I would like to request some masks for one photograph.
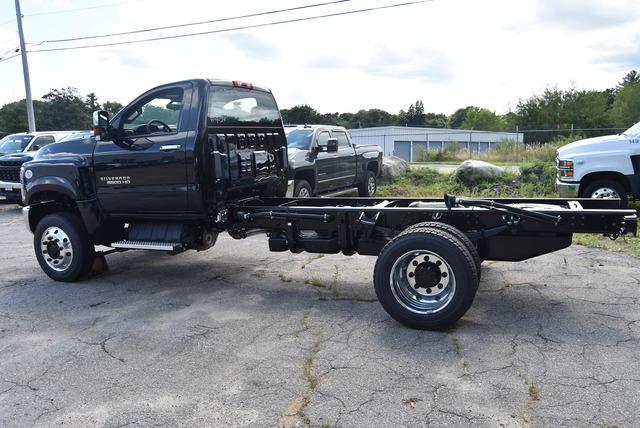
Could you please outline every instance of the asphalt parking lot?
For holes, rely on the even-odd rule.
[[[31,236],[24,228],[19,210],[4,205],[0,222],[0,426],[119,426],[182,425],[235,426],[545,426],[637,426],[640,419],[640,329],[639,292],[640,271],[637,258],[578,246],[522,263],[484,263],[482,282],[474,304],[455,329],[445,332],[410,331],[391,320],[376,301],[371,281],[374,258],[357,256],[268,253],[266,240],[258,236],[240,242],[222,235],[214,249],[203,253],[188,252],[174,257],[135,251],[108,256],[110,271],[78,284],[53,283],[40,270],[32,254]]]

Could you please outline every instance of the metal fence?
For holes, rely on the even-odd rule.
[[[527,154],[535,150],[544,151],[545,145],[550,144],[546,151],[552,152],[558,144],[571,142],[575,140],[619,133],[626,128],[571,128],[542,129],[522,130],[517,129],[512,132],[495,132],[447,129],[437,130],[430,129],[423,131],[406,130],[407,132],[378,133],[372,132],[378,130],[368,130],[360,134],[358,130],[350,130],[352,141],[357,144],[375,144],[381,147],[385,155],[393,155],[411,162],[419,162],[487,158],[499,158],[506,161],[518,161],[527,160]]]

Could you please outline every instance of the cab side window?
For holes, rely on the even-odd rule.
[[[347,137],[346,133],[338,131],[333,131],[333,135],[335,139],[336,138],[338,143],[338,147],[341,148],[349,147],[349,141]]]
[[[131,108],[125,115],[123,126],[124,134],[128,136],[136,136],[171,133],[177,132],[183,103],[184,94],[182,88],[172,88],[151,95],[142,100]]]
[[[42,136],[36,137],[31,147],[32,149],[41,148],[47,145],[55,142],[55,138],[51,135],[44,135]]]

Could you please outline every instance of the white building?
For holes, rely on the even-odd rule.
[[[453,147],[475,153],[490,150],[495,143],[506,140],[516,141],[521,145],[525,134],[513,132],[498,132],[455,129],[393,126],[368,128],[349,129],[352,141],[357,144],[377,144],[382,148],[385,155],[394,155],[409,161],[417,161],[425,151],[440,151],[449,147]]]

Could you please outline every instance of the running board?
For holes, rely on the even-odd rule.
[[[358,188],[356,187],[350,187],[352,188],[348,188],[328,193],[324,194],[320,194],[319,197],[325,198],[328,197],[333,197],[351,193],[358,192]]]
[[[160,251],[175,251],[181,249],[182,244],[178,243],[156,242],[136,241],[123,240],[109,244],[113,248],[132,249],[155,250]]]

